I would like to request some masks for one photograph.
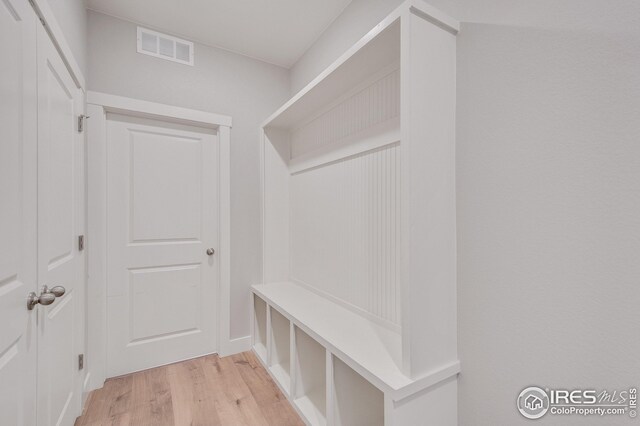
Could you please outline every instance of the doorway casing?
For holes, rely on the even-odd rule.
[[[88,282],[87,301],[88,307],[87,348],[87,391],[102,387],[106,378],[107,328],[107,198],[107,113],[115,113],[138,117],[156,119],[182,124],[214,129],[219,132],[219,205],[219,227],[218,256],[219,261],[218,316],[218,353],[224,356],[236,352],[230,338],[230,132],[232,125],[232,118],[228,116],[96,92],[88,91],[87,96],[87,114],[90,118],[87,122],[88,144],[87,143],[88,217],[87,254],[88,258]]]

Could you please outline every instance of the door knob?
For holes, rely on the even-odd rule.
[[[27,306],[28,310],[33,310],[37,304],[45,305],[49,305],[53,303],[57,297],[61,297],[65,294],[66,290],[63,286],[55,286],[50,289],[46,285],[42,287],[41,293],[39,296],[34,292],[30,293],[27,298]]]
[[[206,254],[210,256],[214,255],[215,254],[215,250],[213,248],[209,248],[206,250]]]
[[[43,293],[39,296],[34,292],[30,292],[27,298],[27,306],[28,310],[33,310],[37,304],[46,305],[50,305],[55,301],[56,297],[53,293]]]
[[[62,286],[54,286],[53,288],[49,289],[49,293],[53,294],[56,297],[60,297],[64,295],[66,291],[66,289]]]

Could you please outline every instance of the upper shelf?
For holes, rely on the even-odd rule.
[[[315,79],[280,108],[264,123],[264,127],[269,127],[289,129],[304,121],[364,81],[370,78],[382,69],[399,60],[400,54],[400,28],[399,21],[397,20],[383,28],[379,25],[359,42],[346,54],[335,63],[324,71]]]
[[[268,118],[262,125],[266,128],[291,129],[295,128],[365,81],[370,79],[386,67],[400,61],[401,42],[400,19],[404,12],[408,11],[429,21],[449,32],[457,33],[460,24],[436,9],[419,0],[407,0],[368,33],[332,64]]]

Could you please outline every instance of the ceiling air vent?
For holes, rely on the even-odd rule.
[[[140,53],[176,62],[193,66],[194,62],[194,43],[181,39],[144,28],[138,26],[137,31],[137,51]]]

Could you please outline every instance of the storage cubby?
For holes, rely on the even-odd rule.
[[[343,362],[334,356],[333,361],[333,425],[338,426],[384,426],[384,394],[369,382]]]
[[[254,295],[253,300],[254,300],[253,307],[254,327],[253,346],[256,353],[266,364],[267,356],[267,305],[265,301]]]
[[[271,325],[271,349],[270,370],[282,388],[288,393],[290,390],[291,381],[290,376],[290,354],[291,350],[290,327],[290,323],[288,319],[281,314],[275,309],[270,307]]]
[[[303,331],[296,327],[295,332],[295,373],[293,398],[294,403],[312,425],[326,425],[326,349]]]

